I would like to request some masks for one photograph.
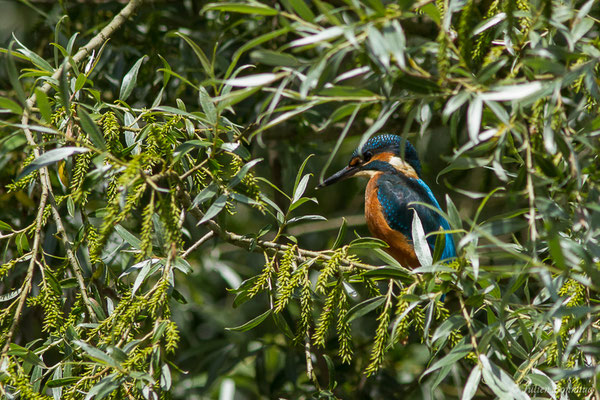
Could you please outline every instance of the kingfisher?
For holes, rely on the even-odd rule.
[[[441,210],[439,204],[430,188],[421,178],[421,166],[416,150],[407,139],[391,134],[382,134],[371,138],[362,146],[354,151],[347,166],[331,176],[318,185],[317,189],[327,186],[353,176],[365,177],[369,179],[365,192],[365,216],[368,227],[373,236],[386,242],[389,246],[386,250],[403,266],[413,268],[421,266],[413,246],[412,221],[415,210],[421,221],[425,234],[450,229],[448,222],[438,213],[422,205],[410,203],[417,202],[426,203]],[[444,248],[440,259],[447,260],[456,257],[455,245],[451,233],[445,233]],[[436,240],[433,235],[426,239],[433,254]]]

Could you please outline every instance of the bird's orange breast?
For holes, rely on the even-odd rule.
[[[420,266],[412,245],[406,236],[399,232],[392,229],[388,224],[383,214],[381,205],[378,198],[378,186],[377,182],[382,172],[375,174],[369,181],[365,193],[365,216],[368,227],[373,236],[386,242],[390,246],[386,251],[396,259],[402,265],[409,268],[415,268]]]

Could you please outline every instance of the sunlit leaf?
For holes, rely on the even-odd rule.
[[[74,154],[83,153],[90,150],[86,148],[76,147],[62,147],[55,149],[51,150],[41,155],[24,168],[18,175],[17,180],[45,166],[53,164],[70,156]]]
[[[255,327],[259,325],[270,315],[271,315],[272,311],[271,309],[270,309],[265,312],[249,321],[239,326],[225,329],[232,331],[244,332],[254,328]]]
[[[119,99],[125,101],[129,97],[136,85],[137,81],[137,76],[142,63],[145,60],[146,56],[144,55],[137,60],[132,67],[126,74],[123,78],[120,89],[119,95]]]

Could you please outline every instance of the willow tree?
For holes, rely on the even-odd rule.
[[[346,1],[294,0],[238,3],[148,2],[133,0],[94,4],[22,2],[7,8],[6,15],[34,20],[3,40],[0,92],[0,246],[0,395],[7,398],[140,398],[261,397],[400,398],[406,396],[449,398],[598,397],[599,288],[600,224],[598,142],[599,10],[592,1]],[[383,242],[370,238],[361,215],[361,183],[350,183],[322,194],[311,189],[334,167],[344,164],[353,148],[378,132],[398,133],[415,143],[424,165],[424,176],[443,203],[459,255],[452,264],[442,264],[423,241],[415,241],[422,267],[410,271],[388,256]]]

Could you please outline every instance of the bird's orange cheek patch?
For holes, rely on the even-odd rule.
[[[360,158],[359,157],[355,157],[350,161],[349,166],[353,167],[357,166],[360,162]]]
[[[382,152],[384,153],[375,154],[377,155],[373,156],[371,160],[373,161],[377,160],[385,162],[389,162],[393,156],[393,154],[389,152]]]

